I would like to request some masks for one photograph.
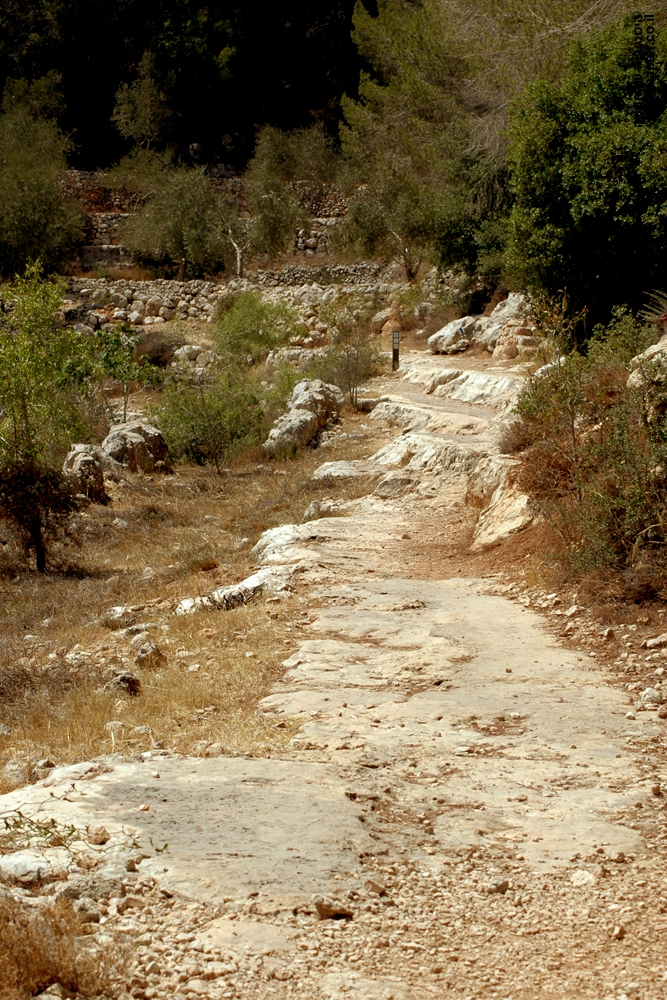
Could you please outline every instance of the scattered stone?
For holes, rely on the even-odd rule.
[[[320,919],[352,919],[354,914],[348,905],[338,900],[331,896],[317,895],[313,895],[312,900]]]
[[[626,931],[623,925],[616,925],[612,932],[612,937],[617,940],[622,940],[626,935]]]
[[[167,661],[165,656],[156,643],[152,641],[148,641],[141,645],[138,650],[135,659],[136,664],[143,669],[157,669],[165,665]]]
[[[103,690],[108,691],[121,691],[132,696],[138,696],[142,690],[142,684],[140,678],[128,671],[119,671],[112,676],[105,684]]]
[[[596,880],[594,873],[583,869],[578,869],[571,875],[570,880],[575,887],[583,887],[589,885],[594,884]]]
[[[509,881],[503,878],[499,878],[492,881],[488,884],[486,889],[487,893],[491,894],[495,893],[503,895],[509,890]]]
[[[105,845],[110,839],[110,835],[104,826],[100,826],[88,829],[88,842],[94,845]]]
[[[663,701],[663,695],[658,689],[648,687],[640,694],[640,700],[643,705],[661,705]]]
[[[15,785],[25,784],[29,779],[29,770],[26,764],[18,760],[14,759],[7,762],[2,770],[2,774],[5,780]]]
[[[64,861],[54,856],[49,856],[35,849],[23,849],[10,854],[0,855],[0,881],[11,884],[16,884],[24,886],[32,886],[36,884],[61,878],[66,875],[66,865]]]
[[[109,609],[102,617],[102,623],[107,629],[115,630],[128,627],[136,622],[138,615],[134,608],[122,606],[116,606]]]
[[[662,648],[667,646],[667,632],[656,637],[646,640],[641,644],[642,648],[651,649],[655,649]]]
[[[96,923],[100,921],[100,912],[97,904],[95,900],[88,896],[83,896],[73,902],[73,908],[83,922],[88,923]]]
[[[386,883],[381,877],[374,875],[366,880],[364,883],[364,887],[368,893],[380,896],[386,894]]]

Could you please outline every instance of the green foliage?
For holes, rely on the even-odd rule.
[[[102,378],[109,378],[121,386],[123,395],[123,423],[127,418],[127,408],[130,390],[132,383],[149,384],[156,381],[156,370],[143,355],[135,361],[136,349],[143,338],[130,326],[121,322],[109,330],[98,330],[95,335],[95,351],[98,370]]]
[[[291,182],[307,177],[320,185],[322,176],[327,176],[327,156],[322,161],[322,173],[318,174],[318,161],[307,154],[307,140],[310,130],[287,133],[271,127],[266,127],[259,132],[254,154],[248,166],[246,181],[249,205],[252,216],[249,232],[249,242],[252,252],[265,254],[273,260],[292,246],[295,230],[305,223],[306,217]],[[321,133],[316,132],[316,136],[325,139]]]
[[[66,165],[65,158],[68,142],[52,120],[34,116],[33,111],[41,102],[36,83],[32,88],[11,87],[6,94],[0,119],[0,274],[7,276],[23,271],[28,262],[39,258],[46,268],[52,268],[72,253],[83,234],[83,223],[80,211],[74,205],[63,202],[59,186]]]
[[[509,184],[506,143],[508,107],[538,76],[545,77],[545,92],[561,74],[572,39],[598,33],[631,9],[630,0],[608,0],[592,5],[586,0],[514,0],[500,4],[492,0],[426,0],[414,4],[396,0],[380,0],[374,15],[360,3],[355,7],[353,36],[368,69],[361,74],[358,99],[343,97],[342,147],[349,169],[350,191],[361,182],[368,187],[353,198],[350,215],[340,233],[357,252],[389,256],[398,251],[409,275],[412,270],[411,258],[423,258],[498,282],[506,278],[520,284],[515,259],[505,259],[509,212],[514,196]],[[539,175],[550,168],[552,156],[541,149],[535,173]]]
[[[585,356],[576,352],[556,359],[549,369],[526,386],[517,406],[523,438],[519,484],[558,532],[562,542],[561,553],[575,570],[609,567],[621,572],[641,597],[664,591],[667,575],[667,367],[661,359],[630,363],[629,353],[656,336],[632,318],[626,310],[617,310],[607,331],[598,328]]]
[[[159,404],[154,409],[154,416],[168,443],[173,459],[200,464],[213,463],[219,473],[235,452],[259,440],[264,425],[261,405],[253,383],[239,367],[218,365],[209,370],[197,370],[188,365],[183,365],[172,371],[164,387]]]
[[[171,113],[167,105],[165,96],[159,89],[153,77],[153,58],[149,52],[145,52],[140,65],[138,78],[131,84],[122,84],[117,93],[112,119],[121,135],[126,139],[130,139],[138,146],[148,149],[158,144],[164,139]]]
[[[344,298],[331,300],[322,311],[322,316],[332,324],[332,344],[314,358],[309,369],[309,374],[327,383],[336,385],[346,394],[351,405],[356,408],[359,388],[371,378],[379,374],[382,361],[379,345],[371,337],[369,330],[370,310],[364,310],[359,301],[347,294]]]
[[[287,343],[291,336],[304,333],[305,329],[298,321],[296,313],[283,303],[266,303],[258,293],[247,291],[233,296],[229,296],[222,301],[213,335],[219,355],[243,365],[256,363],[264,359],[272,350]]]
[[[9,291],[4,312],[0,314],[0,460],[8,461],[55,462],[69,447],[70,442],[86,436],[81,401],[89,394],[93,368],[90,339],[83,334],[58,326],[54,318],[66,290],[64,281],[43,281],[39,265],[31,265]]]
[[[24,459],[0,465],[0,517],[10,523],[16,531],[26,559],[34,552],[36,568],[41,574],[45,571],[49,545],[60,536],[66,535],[72,515],[80,509],[84,502],[76,493],[70,479],[58,471],[41,465],[29,459]]]
[[[658,32],[655,59],[635,43],[631,19],[599,35],[574,44],[567,68],[558,84],[542,78],[530,86],[512,114],[510,158],[515,205],[512,209],[506,263],[518,282],[550,294],[566,288],[576,310],[586,305],[593,319],[606,321],[620,294],[634,310],[642,301],[646,288],[657,285],[667,265],[667,173],[667,45]]]
[[[64,101],[60,87],[62,78],[60,74],[52,70],[42,77],[32,80],[8,78],[5,84],[2,103],[3,111],[9,112],[21,109],[28,112],[34,119],[46,119],[57,120],[64,110]]]
[[[307,128],[285,131],[266,125],[258,134],[255,150],[248,168],[248,178],[251,184],[269,184],[276,180],[285,183],[304,182],[316,187],[334,183],[337,179],[341,168],[340,156],[336,151],[332,141],[320,124]]]
[[[173,154],[170,150],[160,151],[137,146],[104,174],[104,184],[110,188],[124,188],[137,194],[138,198],[137,205],[167,188],[176,168]]]
[[[179,168],[168,170],[160,169],[153,195],[139,211],[129,216],[123,229],[124,241],[139,257],[166,264],[179,265],[184,261],[187,275],[214,271],[233,259],[233,248],[229,233],[238,212],[234,201],[214,189],[201,169]],[[151,174],[147,170],[146,183]]]
[[[304,373],[293,366],[286,363],[281,363],[273,375],[271,381],[265,389],[263,396],[264,425],[268,432],[276,419],[283,414],[292,395],[296,383],[304,378]]]
[[[331,242],[334,249],[351,251],[364,257],[396,259],[403,267],[408,281],[416,278],[423,259],[444,266],[454,263],[460,264],[474,256],[473,231],[458,193],[442,185],[437,178],[422,179],[415,175],[408,163],[386,162],[376,166],[371,182],[359,188],[349,201],[347,216],[334,228]]]

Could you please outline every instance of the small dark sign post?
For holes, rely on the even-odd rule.
[[[399,354],[400,332],[396,329],[393,333],[392,367],[392,371],[398,370],[399,366]]]

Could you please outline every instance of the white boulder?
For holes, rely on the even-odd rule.
[[[316,436],[319,430],[329,422],[336,419],[344,403],[344,397],[338,387],[316,380],[305,379],[296,384],[286,413],[277,419],[264,445],[264,450],[270,454],[291,454],[309,444]]]
[[[121,465],[127,467],[132,472],[154,473],[154,471],[167,468],[168,447],[162,433],[155,427],[141,420],[136,420],[114,426],[103,442],[102,449]]]
[[[75,482],[78,492],[86,496],[94,503],[107,504],[109,500],[104,484],[104,471],[101,461],[96,453],[103,450],[87,444],[76,444],[67,456],[63,464],[63,471],[69,478]],[[107,460],[112,461],[108,455]]]
[[[474,533],[474,539],[471,549],[477,551],[500,543],[510,536],[528,527],[534,519],[534,514],[530,506],[529,497],[514,488],[501,485],[494,492],[488,507],[480,514]]]
[[[476,324],[479,317],[471,316],[465,316],[461,318],[453,320],[428,338],[427,344],[432,353],[442,353],[463,340],[468,340],[471,333]]]

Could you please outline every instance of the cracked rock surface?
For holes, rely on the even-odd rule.
[[[54,768],[45,780],[2,797],[2,809],[52,817],[59,823],[108,830],[108,840],[86,849],[97,860],[89,876],[56,874],[43,892],[71,892],[96,903],[100,928],[116,927],[133,938],[137,963],[126,990],[138,1000],[170,998],[383,998],[387,1000],[452,997],[530,1000],[537,997],[657,1000],[666,995],[667,884],[663,864],[664,800],[659,782],[664,722],[655,715],[648,724],[627,717],[627,700],[600,664],[594,670],[556,637],[539,611],[510,599],[488,580],[452,579],[416,559],[409,541],[459,519],[471,473],[496,450],[488,428],[506,411],[508,384],[521,374],[501,371],[486,388],[475,378],[481,404],[426,392],[435,375],[416,383],[406,365],[406,380],[391,383],[394,419],[418,421],[420,431],[399,436],[376,457],[382,472],[407,466],[399,444],[417,436],[406,489],[343,503],[336,515],[268,531],[255,549],[259,566],[282,567],[309,614],[309,635],[285,663],[285,677],[261,705],[277,727],[295,716],[302,723],[287,752],[260,759],[175,757],[157,749],[138,763],[110,759],[104,767]],[[633,742],[639,724],[655,727],[657,743],[639,756]],[[44,849],[40,866],[67,864],[67,857]],[[445,368],[445,360],[428,358],[430,369]],[[26,856],[21,872],[38,864]]]

